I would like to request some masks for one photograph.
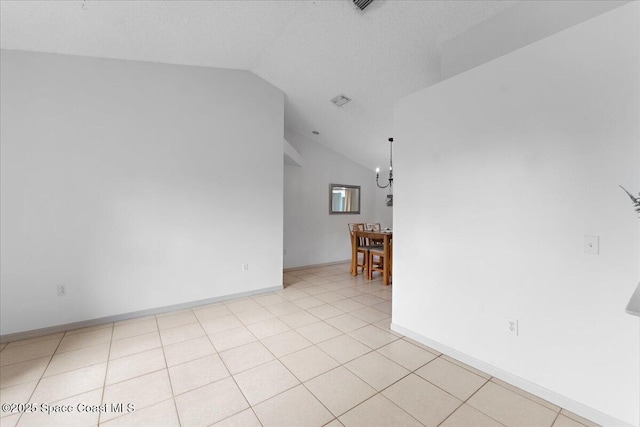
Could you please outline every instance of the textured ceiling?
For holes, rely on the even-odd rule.
[[[250,70],[284,91],[286,95],[285,118],[286,126],[373,169],[388,164],[388,137],[393,135],[393,102],[400,98],[440,80],[439,45],[510,6],[514,2],[500,1],[422,1],[376,0],[363,13],[348,0],[270,1],[0,1],[0,40],[2,48],[235,69]],[[342,93],[353,99],[340,109],[328,101],[335,96]],[[311,130],[319,130],[320,136],[311,135]]]

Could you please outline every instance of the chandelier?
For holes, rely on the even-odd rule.
[[[379,188],[389,188],[389,192],[387,196],[386,206],[393,206],[393,192],[392,194],[393,176],[392,154],[393,152],[392,148],[393,142],[393,138],[389,138],[388,140],[390,143],[390,160],[389,173],[386,185],[380,185],[379,180],[379,175],[380,169],[376,167],[376,183]]]

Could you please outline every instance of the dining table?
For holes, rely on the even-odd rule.
[[[382,230],[380,231],[355,231],[353,237],[358,241],[361,239],[365,239],[371,245],[376,244],[373,242],[382,242],[384,256],[383,259],[383,285],[390,285],[391,267],[391,258],[392,254],[391,249],[391,243],[393,234],[391,230]],[[352,256],[355,260],[357,256],[355,245],[352,245]]]

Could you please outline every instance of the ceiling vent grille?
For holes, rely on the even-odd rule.
[[[361,10],[363,10],[374,0],[352,0],[355,5]]]
[[[344,95],[339,95],[330,100],[330,101],[337,106],[340,107],[347,103],[351,101],[351,99]]]

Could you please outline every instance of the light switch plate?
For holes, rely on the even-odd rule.
[[[585,235],[584,238],[584,253],[587,254],[594,255],[598,255],[599,253],[599,236],[593,236]]]

